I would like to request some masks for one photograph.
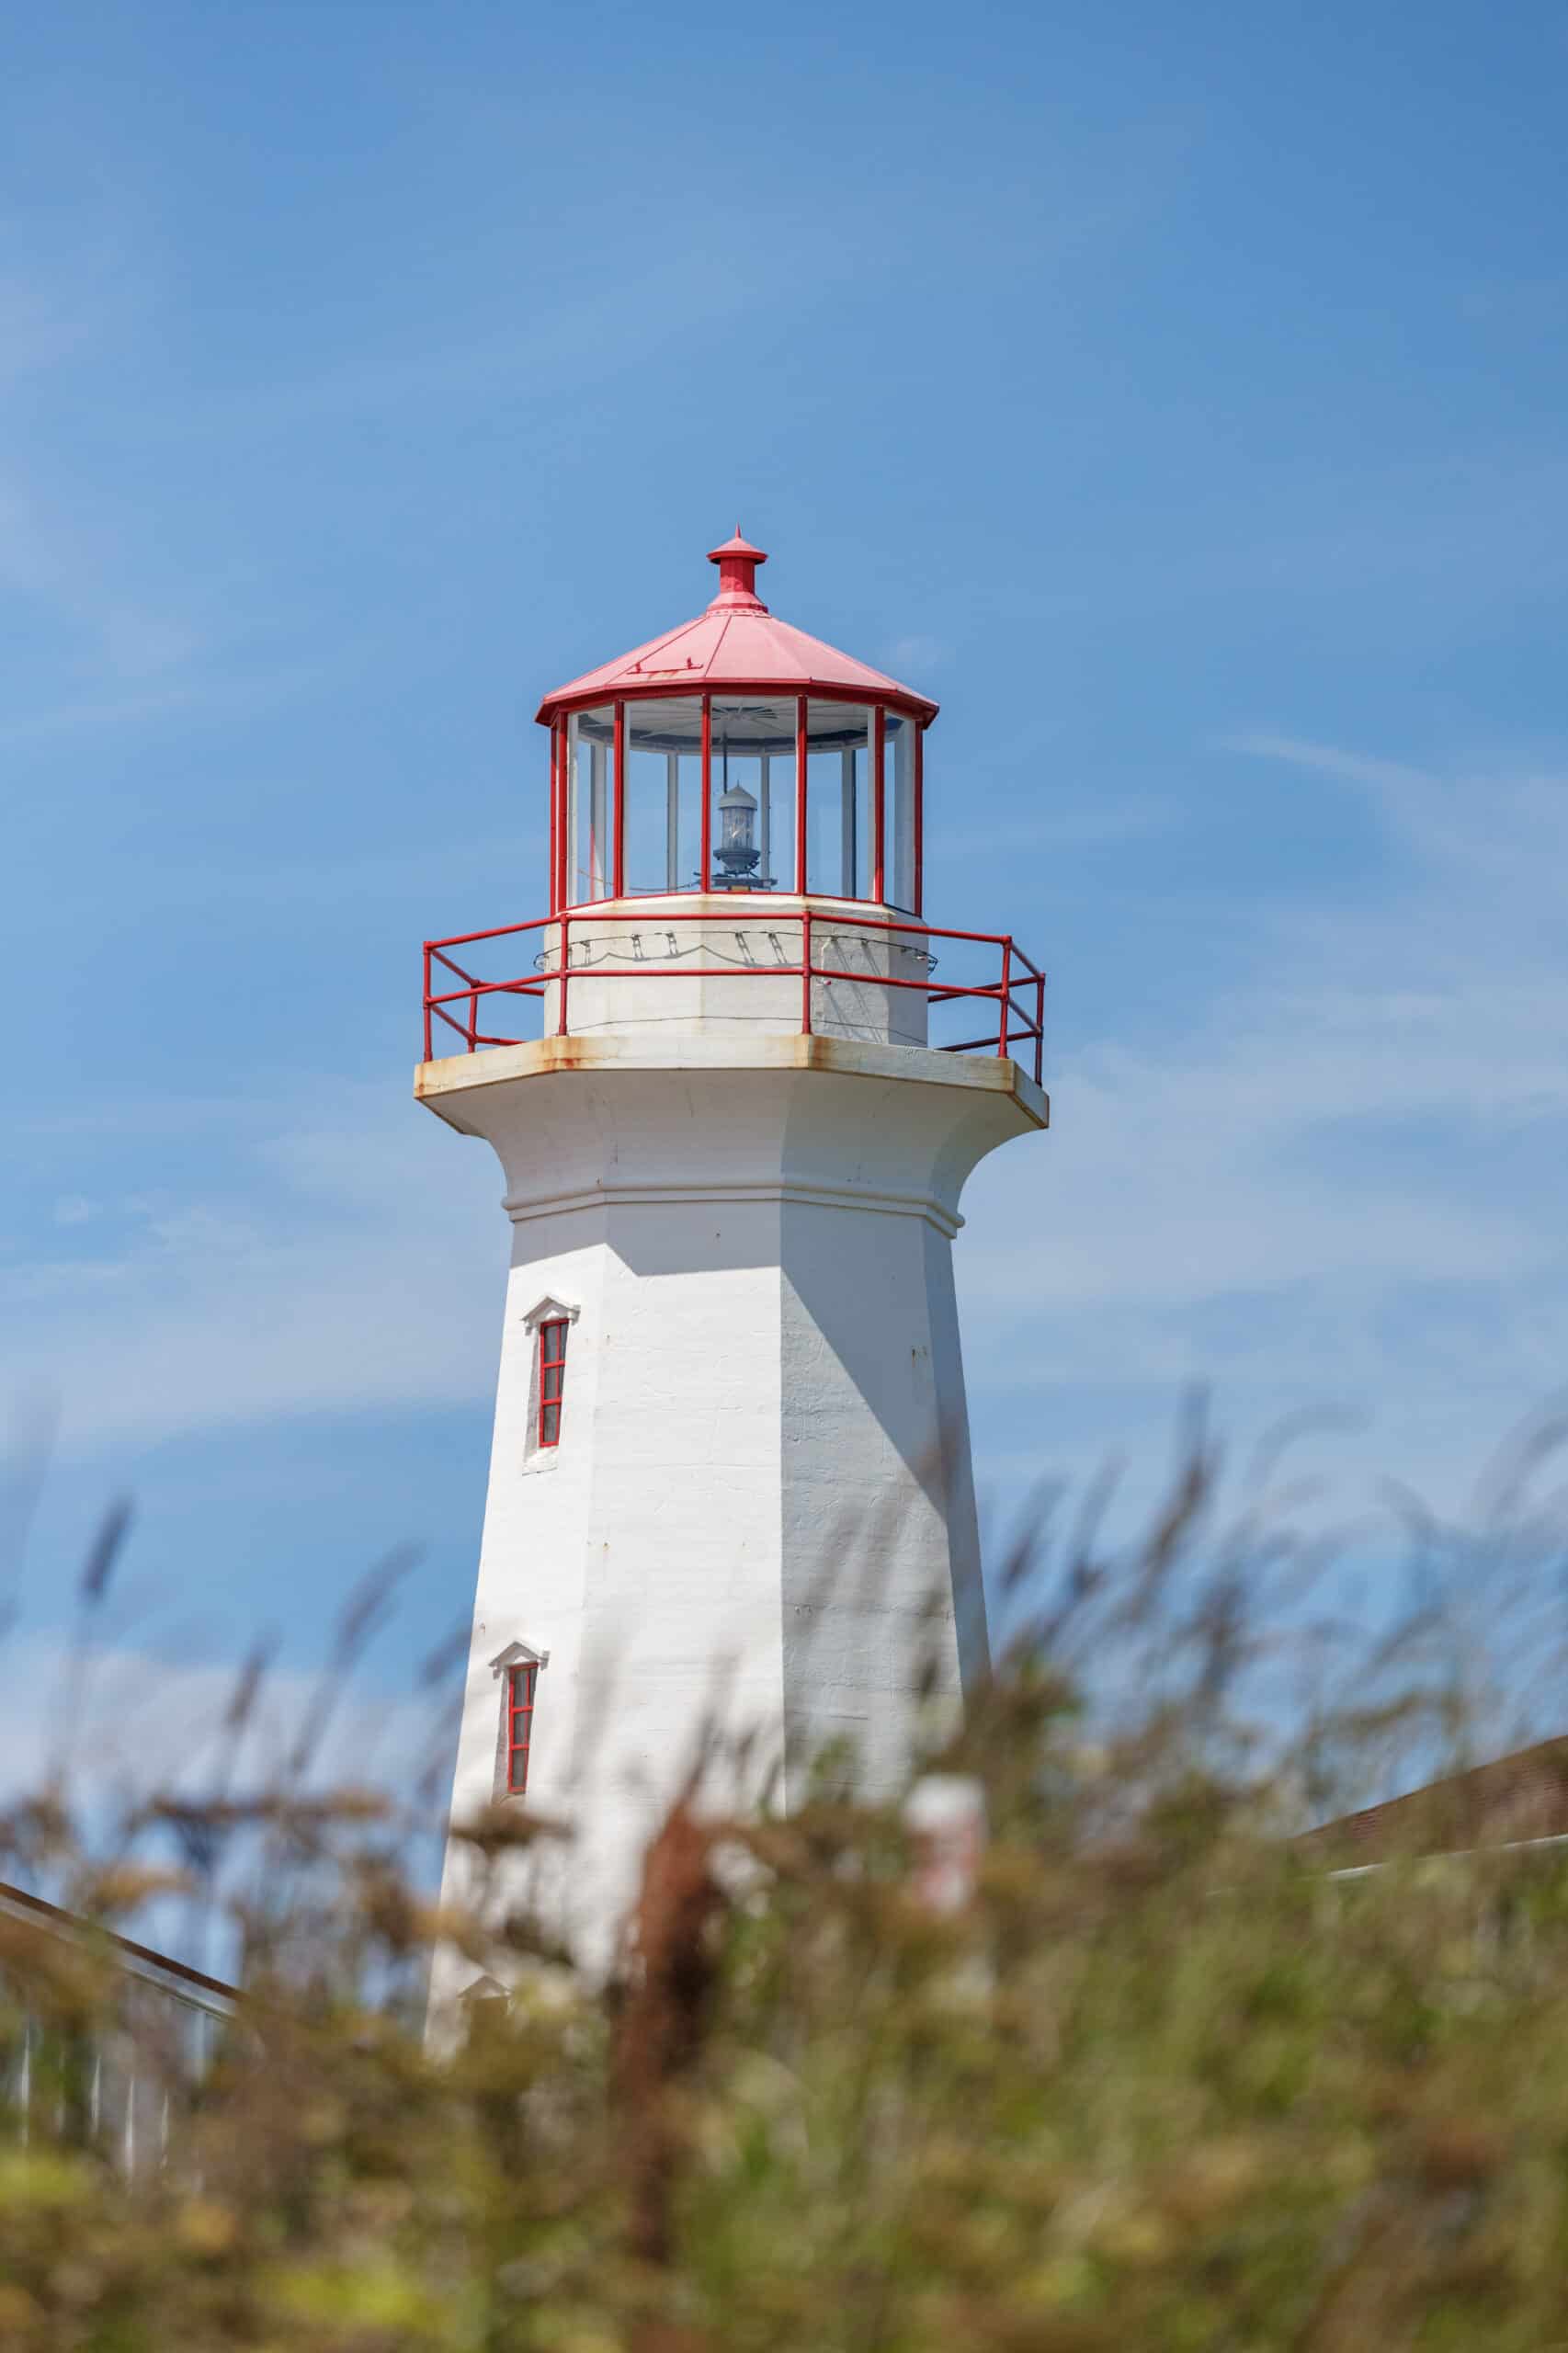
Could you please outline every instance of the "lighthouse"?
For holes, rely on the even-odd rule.
[[[511,1237],[489,1482],[453,1794],[453,1821],[515,1802],[566,1825],[540,1893],[562,1937],[592,1964],[609,1959],[635,1893],[644,1843],[701,1755],[744,1784],[710,1794],[787,1810],[829,1756],[872,1794],[895,1790],[920,1744],[940,1735],[990,1663],[951,1255],[962,1185],[985,1154],[1048,1124],[1040,1072],[1044,979],[1010,937],[927,924],[924,817],[933,701],[774,616],[757,591],[764,552],[737,534],[710,552],[718,587],[701,614],[544,697],[551,855],[536,916],[426,946],[425,1048],[415,1092],[430,1112],[497,1155]],[[471,1849],[449,1842],[443,1900],[468,1899]],[[461,1995],[474,1966],[445,1956],[436,1996]]]

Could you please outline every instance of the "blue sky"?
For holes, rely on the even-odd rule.
[[[796,6],[786,12],[282,0],[222,7],[62,3],[13,18],[0,110],[0,542],[10,1090],[0,1263],[0,1381],[22,1440],[52,1410],[59,1430],[21,1575],[7,1708],[22,1742],[94,1520],[126,1488],[140,1512],[114,1610],[130,1725],[144,1661],[210,1677],[269,1624],[290,1674],[313,1669],[347,1581],[392,1543],[426,1547],[368,1684],[370,1715],[470,1603],[506,1237],[492,1166],[411,1105],[419,938],[532,915],[543,904],[541,689],[697,611],[710,592],[701,551],[739,520],[774,556],[762,584],[776,609],[942,700],[927,767],[931,919],[1013,931],[1050,965],[1053,1135],[982,1170],[959,1251],[979,1479],[994,1498],[1119,1449],[1157,1475],[1179,1391],[1201,1375],[1240,1441],[1296,1409],[1343,1408],[1356,1426],[1319,1449],[1352,1506],[1385,1471],[1454,1506],[1494,1439],[1568,1381],[1565,591],[1568,587],[1568,216],[1562,141],[1568,28],[1548,6]]]

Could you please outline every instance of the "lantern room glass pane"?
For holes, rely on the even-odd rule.
[[[797,710],[794,697],[714,699],[711,710],[712,887],[719,890],[772,891],[794,888],[794,785]]]
[[[808,862],[807,887],[815,893],[849,898],[869,898],[871,892],[871,772],[874,713],[867,707],[834,701],[812,701],[808,704]]]
[[[609,704],[573,714],[568,721],[566,796],[566,882],[569,905],[607,899],[612,887],[613,852],[612,829],[613,818],[614,708]]]
[[[915,786],[916,722],[891,710],[885,712],[883,769],[884,812],[884,892],[889,904],[915,913]]]
[[[626,812],[626,885],[629,893],[659,893],[693,889],[697,883],[700,847],[701,706],[698,697],[661,697],[626,701],[624,710],[627,776]]]

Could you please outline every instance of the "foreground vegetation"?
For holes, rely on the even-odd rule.
[[[128,2180],[98,2145],[83,2104],[62,2097],[0,2123],[0,2343],[21,2353],[1108,2353],[1568,2347],[1568,1849],[1550,1845],[1437,1860],[1415,1851],[1353,1877],[1292,1832],[1385,1778],[1394,1743],[1433,1765],[1475,1736],[1442,1613],[1426,1609],[1334,1680],[1280,1699],[1279,1634],[1317,1659],[1302,1602],[1306,1549],[1213,1522],[1212,1471],[1199,1448],[1151,1534],[1124,1558],[1101,1557],[1090,1517],[1054,1563],[1021,1547],[1012,1582],[1040,1597],[1034,1626],[943,1767],[983,1783],[991,1834],[969,1900],[946,1912],[928,1903],[900,1811],[823,1791],[788,1822],[710,1822],[677,1808],[653,1848],[627,1965],[608,1989],[575,1978],[525,1912],[490,1927],[437,1919],[406,1883],[401,1817],[357,1792],[142,1804],[104,1862],[51,1802],[18,1811],[8,1826],[12,1862],[104,1916],[129,1917],[171,1836],[199,1882],[216,1891],[223,1851],[249,1856],[224,1896],[243,1943],[246,2004],[194,2098],[173,2092],[167,2155]],[[0,1927],[13,2043],[27,2010],[64,2076],[119,1997],[105,1958],[15,1922]],[[423,2049],[420,1985],[430,1939],[457,1933],[517,1996],[475,2006],[466,2037],[438,2057]],[[547,1827],[511,1809],[472,1828],[498,1870]]]

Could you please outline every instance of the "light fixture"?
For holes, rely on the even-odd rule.
[[[719,798],[720,834],[716,860],[722,870],[719,880],[721,887],[743,888],[754,878],[760,856],[756,838],[756,799],[739,784],[727,787]]]

